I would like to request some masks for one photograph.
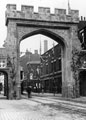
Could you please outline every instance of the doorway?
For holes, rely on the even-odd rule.
[[[86,96],[86,70],[82,71],[81,71],[79,75],[80,85],[80,96]]]

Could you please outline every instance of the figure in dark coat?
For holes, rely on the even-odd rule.
[[[27,86],[26,92],[27,90],[28,98],[32,97],[31,96],[31,86]]]
[[[2,90],[2,83],[0,83],[0,94]]]

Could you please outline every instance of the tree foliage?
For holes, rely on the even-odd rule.
[[[80,62],[81,58],[81,54],[80,50],[79,50],[74,47],[72,51],[72,55],[71,68],[73,72],[73,77],[75,81],[75,86],[74,84],[75,87],[74,92],[76,97],[79,97],[79,69],[81,66],[81,60]]]
[[[82,58],[80,57],[81,55],[80,51],[78,50],[74,47],[72,51],[72,57],[71,66],[72,70],[74,73],[78,72],[79,69],[81,65],[80,59]]]

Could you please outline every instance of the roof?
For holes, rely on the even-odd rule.
[[[60,48],[61,50],[61,45],[59,44],[57,44],[51,48],[41,55],[42,56],[46,55],[47,54],[51,51],[53,50],[54,47],[54,51],[57,47],[59,49]]]

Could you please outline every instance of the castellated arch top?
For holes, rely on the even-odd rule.
[[[21,7],[21,11],[17,11],[16,9],[16,5],[14,4],[7,4],[6,9],[7,7],[6,14],[6,24],[7,26],[8,18],[13,18],[18,19],[16,18],[20,19],[18,18],[22,19],[26,19],[31,20],[29,19],[34,20],[34,19],[37,20],[48,21],[63,22],[79,22],[79,11],[77,10],[71,10],[70,15],[67,15],[66,13],[66,9],[59,9],[55,8],[54,13],[55,14],[51,14],[50,12],[50,8],[46,7],[39,7],[38,9],[38,13],[36,13],[34,12],[34,8],[33,6],[29,6],[23,5]]]

